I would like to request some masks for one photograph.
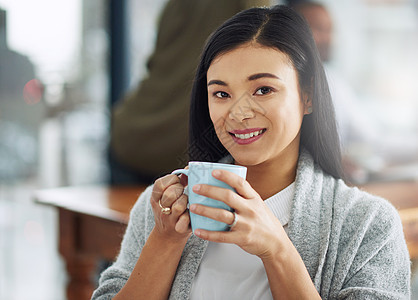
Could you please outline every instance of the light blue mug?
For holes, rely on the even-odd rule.
[[[212,170],[220,169],[229,171],[245,179],[247,171],[246,167],[228,164],[192,161],[188,163],[189,169],[179,169],[172,172],[172,174],[183,174],[188,176],[188,185],[187,189],[189,204],[193,204],[195,203],[217,208],[222,208],[232,212],[232,209],[223,202],[199,195],[193,192],[192,187],[197,184],[205,184],[229,189],[235,191],[232,187],[212,176]],[[193,232],[198,228],[213,231],[229,231],[229,225],[206,217],[190,213],[191,225]]]

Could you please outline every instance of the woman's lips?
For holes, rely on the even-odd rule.
[[[237,130],[229,131],[230,134],[235,142],[241,145],[245,145],[250,144],[261,138],[264,133],[265,133],[267,129],[263,128],[250,128],[252,129]]]

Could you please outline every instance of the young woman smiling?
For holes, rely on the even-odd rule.
[[[270,8],[257,8],[244,11],[231,18],[213,33],[204,50],[197,70],[191,99],[189,160],[225,162],[246,166],[248,170],[246,180],[226,171],[214,171],[213,176],[235,188],[236,192],[207,185],[193,185],[193,192],[224,202],[234,209],[234,213],[194,204],[187,208],[187,195],[183,194],[185,179],[171,174],[160,178],[141,195],[131,213],[130,220],[117,261],[103,273],[92,299],[359,299],[408,299],[410,291],[410,273],[409,258],[398,213],[387,201],[346,185],[342,179],[340,151],[333,108],[325,76],[309,27],[299,15],[283,5]],[[192,234],[188,211],[232,225],[231,230],[226,232],[197,230]]]

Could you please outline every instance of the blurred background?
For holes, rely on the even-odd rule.
[[[32,197],[33,190],[65,186],[106,184],[111,182],[113,167],[109,162],[109,147],[112,106],[146,76],[146,62],[154,47],[159,16],[167,0],[60,0],[0,0],[0,300],[30,299],[55,300],[65,299],[66,271],[57,249],[57,213],[53,208],[34,204]],[[326,65],[351,88],[346,93],[355,100],[349,108],[357,107],[352,114],[359,117],[358,126],[370,133],[366,138],[348,139],[345,148],[351,180],[357,184],[374,180],[405,179],[418,180],[418,83],[418,0],[323,0],[333,19],[332,55]],[[273,3],[292,4],[293,1],[273,1]]]

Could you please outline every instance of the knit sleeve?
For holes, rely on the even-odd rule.
[[[341,261],[346,264],[347,272],[340,272],[346,275],[342,278],[343,286],[335,299],[410,299],[410,260],[404,237],[400,218],[395,208],[385,200],[369,196],[365,197],[354,206],[347,215],[346,219],[348,230],[343,238],[345,242],[341,244]]]
[[[101,274],[98,287],[94,292],[91,299],[94,300],[110,300],[122,289],[129,277],[138,259],[147,238],[154,225],[153,216],[150,204],[150,200],[152,189],[152,185],[143,192],[132,209],[130,214],[130,218],[121,246],[120,252],[115,262]]]

